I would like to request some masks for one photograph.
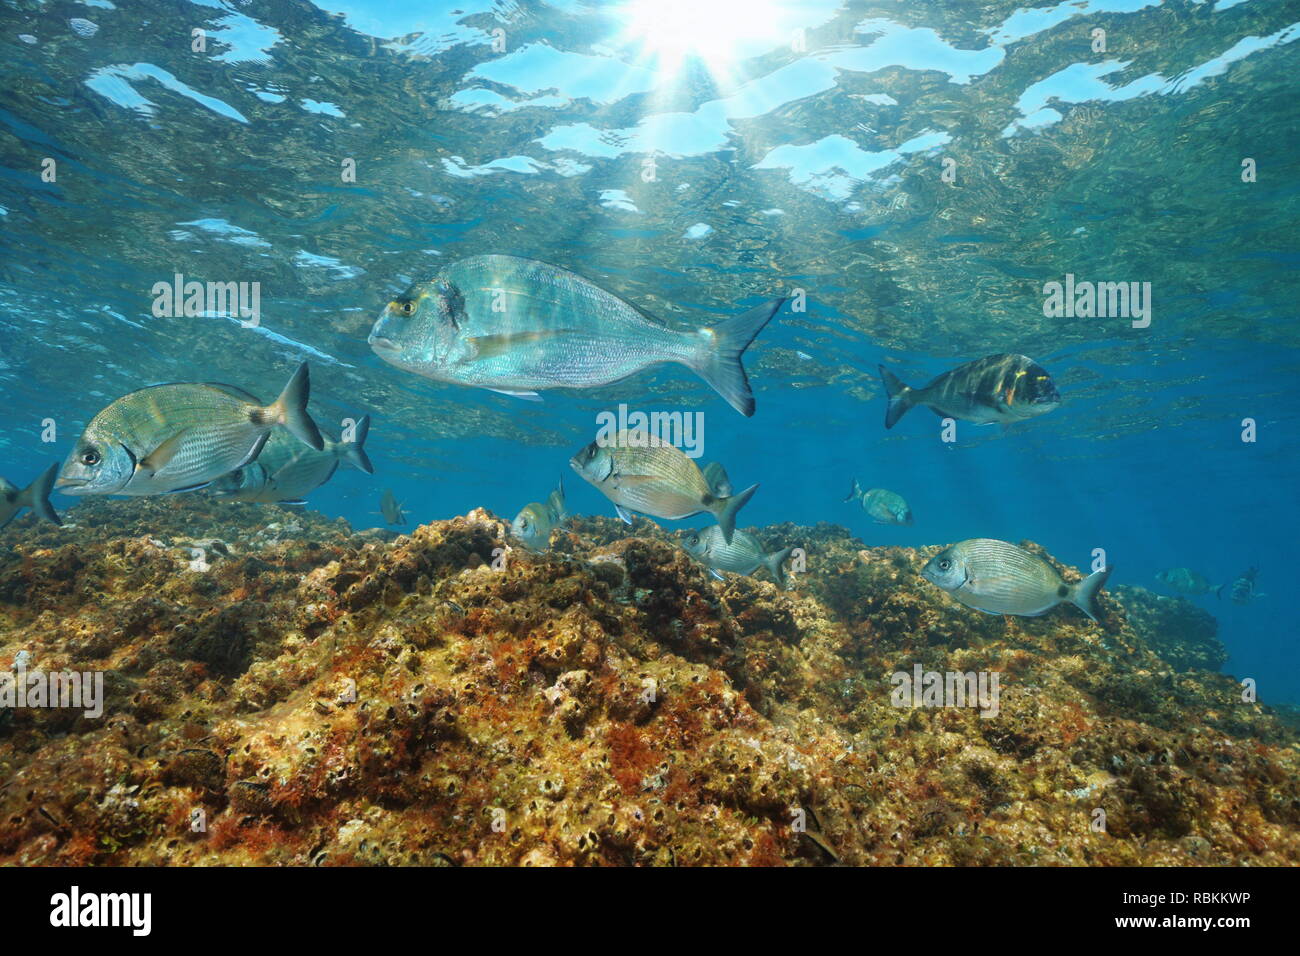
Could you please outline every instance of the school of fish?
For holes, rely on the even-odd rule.
[[[745,417],[755,414],[755,401],[741,357],[787,300],[774,297],[724,320],[677,330],[573,271],[510,255],[481,255],[454,261],[427,280],[417,281],[383,308],[366,339],[374,354],[391,366],[434,381],[486,389],[534,401],[549,389],[586,389],[609,385],[671,362],[690,369]],[[369,475],[375,470],[365,449],[372,418],[347,419],[338,440],[322,432],[309,412],[310,372],[303,362],[269,405],[242,387],[210,382],[182,382],[146,386],[111,401],[89,420],[61,465],[52,465],[24,488],[0,477],[0,529],[26,509],[55,524],[63,523],[48,499],[54,489],[68,495],[148,496],[203,491],[223,499],[259,503],[301,504],[335,475],[341,462]],[[737,493],[721,461],[700,466],[682,450],[648,429],[635,428],[599,437],[570,457],[570,467],[611,502],[618,517],[631,524],[637,515],[675,521],[707,514],[716,524],[682,533],[680,546],[714,575],[767,573],[782,588],[790,586],[785,564],[796,546],[765,547],[753,534],[737,530],[737,515],[759,489],[755,482]],[[1043,558],[1007,542],[976,537],[945,547],[920,569],[921,576],[966,606],[991,614],[1037,616],[1069,603],[1098,623],[1104,619],[1097,598],[1113,570],[1107,563],[1071,584]],[[1049,373],[1027,355],[997,354],[967,362],[914,387],[880,365],[887,400],[884,426],[891,430],[912,407],[926,406],[944,419],[1008,426],[1052,412],[1062,399]],[[544,552],[569,519],[562,479],[544,500],[525,505],[510,523],[510,534],[527,551]],[[1182,595],[1216,595],[1242,605],[1258,598],[1254,567],[1219,587],[1191,568],[1160,571],[1157,580]],[[848,497],[877,525],[912,526],[915,516],[903,495],[882,487],[863,488],[855,477]],[[378,512],[388,526],[401,527],[409,521],[402,503],[386,488]]]

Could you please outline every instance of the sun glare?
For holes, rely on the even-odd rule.
[[[660,76],[667,79],[677,74],[688,59],[696,58],[713,76],[726,77],[738,61],[798,42],[798,24],[792,9],[778,0],[634,0],[624,8],[626,25],[621,38],[626,45],[639,48],[640,59],[651,64]]]

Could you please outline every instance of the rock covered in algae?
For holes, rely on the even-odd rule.
[[[1104,596],[1105,630],[1068,607],[1036,619],[990,617],[956,604],[916,574],[935,549],[869,548],[836,526],[752,528],[767,546],[799,545],[804,563],[787,592],[760,576],[714,581],[655,525],[580,517],[540,556],[512,547],[501,520],[484,511],[419,527],[409,535],[355,531],[311,512],[191,499],[86,503],[69,510],[70,531],[22,519],[7,529],[0,561],[0,667],[104,672],[104,715],[37,707],[0,712],[0,861],[24,864],[511,864],[1271,864],[1300,862],[1300,738],[1293,724],[1244,697],[1239,683],[1210,669],[1222,660],[1204,617],[1136,588]],[[969,707],[894,706],[895,678],[921,670],[998,674],[997,716]]]
[[[1116,589],[1116,594],[1126,607],[1132,627],[1141,634],[1152,650],[1179,670],[1219,670],[1228,660],[1228,650],[1217,638],[1218,620],[1186,598],[1164,596],[1139,588],[1121,586]]]

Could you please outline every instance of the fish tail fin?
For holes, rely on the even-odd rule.
[[[789,547],[771,553],[764,556],[763,562],[781,589],[787,589],[787,579],[783,565],[795,548]]]
[[[374,474],[374,468],[364,449],[364,444],[368,435],[370,416],[366,414],[356,423],[351,440],[337,443],[336,450],[338,457],[368,474]]]
[[[735,531],[736,517],[738,512],[752,497],[758,488],[759,484],[754,484],[740,493],[727,497],[714,498],[711,509],[716,516],[723,533],[725,543],[730,544]]]
[[[49,501],[49,495],[53,489],[54,484],[59,468],[58,464],[53,464],[46,471],[19,494],[19,502],[28,507],[35,513],[58,526],[62,526],[62,521]]]
[[[270,408],[273,414],[272,422],[284,425],[289,432],[317,451],[323,450],[324,446],[323,438],[307,410],[310,388],[309,375],[307,363],[303,362],[299,366],[276,401]]]
[[[1096,623],[1100,623],[1101,611],[1097,599],[1113,570],[1113,565],[1108,565],[1100,570],[1093,573],[1074,587],[1069,600],[1081,609]]]
[[[1222,601],[1222,592],[1227,585],[1227,584],[1218,586],[1215,590],[1216,598]]]
[[[863,493],[858,479],[855,476],[852,481],[852,485],[851,490],[847,497],[842,501],[847,502],[861,497]]]
[[[914,390],[882,365],[878,367],[889,401],[885,421],[885,428],[890,430],[915,403],[913,396]]]
[[[786,297],[771,300],[744,313],[701,331],[707,343],[687,364],[738,411],[748,418],[754,414],[755,402],[741,359],[744,351],[785,302]]]
[[[563,475],[560,475],[556,488],[552,495],[553,504],[556,512],[557,522],[567,519],[568,515],[566,508],[566,502],[563,481]]]

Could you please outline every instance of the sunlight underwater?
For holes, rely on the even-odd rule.
[[[1284,5],[1224,0],[1194,10],[1152,0],[871,7],[826,1],[427,4],[348,0],[276,11],[142,1],[1,14],[4,67],[0,384],[15,425],[0,437],[0,767],[0,862],[21,864],[1294,865],[1300,861],[1300,618],[1283,587],[1299,511],[1292,488],[1298,342],[1294,289],[1296,23]]]

